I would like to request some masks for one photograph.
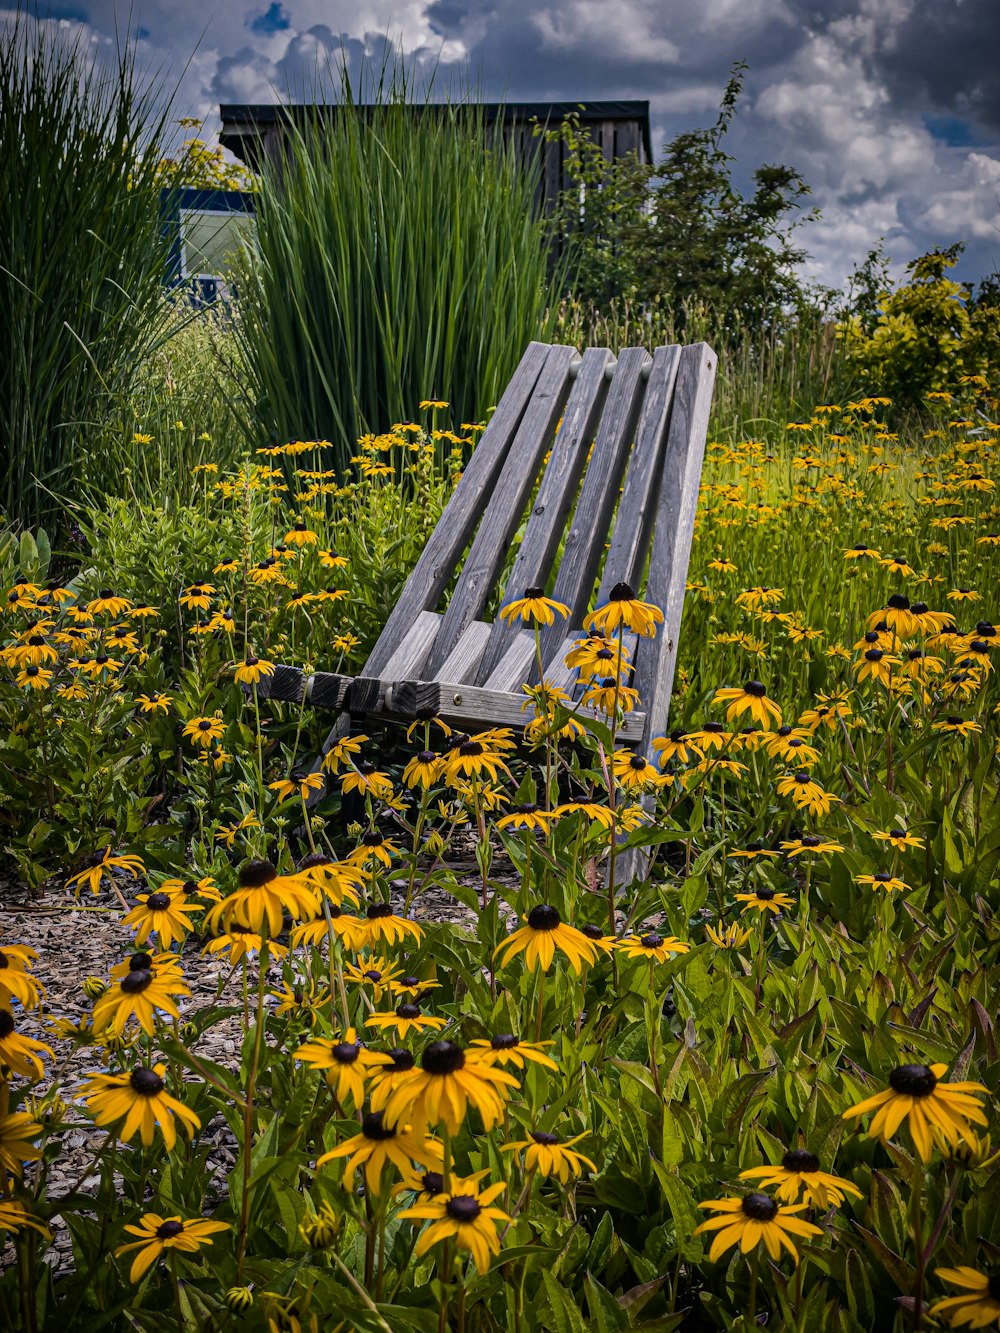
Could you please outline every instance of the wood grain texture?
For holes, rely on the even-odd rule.
[[[394,683],[385,697],[386,714],[407,718],[415,717],[424,710],[432,710],[434,715],[465,731],[476,732],[494,726],[508,726],[521,731],[531,721],[532,713],[524,710],[525,695],[491,690],[473,686],[447,686],[433,681],[400,681]],[[639,740],[644,733],[645,714],[636,713],[629,716],[618,734],[624,740]],[[585,725],[590,712],[581,709],[577,715]]]
[[[657,489],[662,464],[663,446],[681,351],[676,345],[655,350],[633,448],[618,509],[597,601],[598,606],[607,602],[611,589],[620,582],[630,583],[637,593],[655,513]]]
[[[502,603],[503,607],[521,598],[529,586],[545,586],[577,492],[608,390],[605,369],[614,362],[610,350],[603,348],[587,349],[578,366],[563,418],[518,550]],[[493,625],[489,641],[479,669],[477,683],[485,683],[522,627],[519,622],[510,625],[498,617]]]
[[[474,531],[487,497],[495,486],[531,398],[552,350],[548,344],[531,342],[469,460],[462,477],[428,541],[363,669],[368,676],[380,676],[402,638],[421,611],[434,609]]]
[[[419,677],[422,673],[441,623],[441,615],[431,611],[421,611],[387,661],[381,674],[387,680],[405,677]],[[367,663],[362,674],[368,674]]]
[[[641,347],[621,351],[616,365],[577,502],[571,518],[552,595],[570,608],[569,623],[580,625],[587,612],[604,552],[613,513],[646,389],[642,376],[643,368],[652,364],[649,354]],[[543,660],[548,663],[564,633],[564,624],[560,623],[542,632]]]
[[[480,618],[492,593],[519,524],[569,392],[568,366],[577,353],[571,346],[552,345],[536,385],[465,561],[428,663],[428,673],[434,678],[471,620]],[[435,534],[447,523],[447,514],[438,523]]]
[[[492,626],[478,619],[466,627],[454,648],[437,673],[437,679],[449,683],[474,683],[485,650],[489,641]]]
[[[652,758],[651,741],[666,728],[704,453],[717,358],[707,343],[689,345],[682,350],[670,420],[656,512],[655,529],[645,598],[664,610],[664,622],[655,638],[640,641],[637,652],[635,682],[648,713],[644,746],[647,757]]]
[[[527,683],[535,657],[535,644],[533,631],[521,630],[510,644],[492,672],[482,683],[485,689],[512,692],[519,689],[522,684]]]

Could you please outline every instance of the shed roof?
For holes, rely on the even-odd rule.
[[[437,110],[461,110],[465,105],[481,111],[488,126],[500,120],[507,124],[537,120],[543,123],[564,120],[575,112],[583,124],[612,121],[638,122],[646,160],[652,161],[649,100],[625,100],[461,103],[408,103],[418,112]],[[287,118],[294,122],[318,114],[333,114],[340,111],[344,104],[271,103],[267,104],[220,104],[222,124],[220,143],[249,165],[257,166],[263,132]],[[366,109],[375,109],[376,104],[361,104]]]

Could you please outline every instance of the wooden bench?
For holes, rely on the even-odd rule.
[[[537,678],[533,633],[516,623],[483,619],[518,533],[523,529],[501,605],[521,598],[528,587],[541,586],[570,609],[569,619],[543,632],[544,677],[574,695],[575,677],[563,662],[597,593],[596,606],[622,581],[663,610],[665,619],[656,636],[637,640],[633,680],[643,711],[629,714],[618,736],[651,759],[651,742],[666,726],[717,356],[706,344],[623,349],[616,360],[606,348],[591,348],[581,356],[572,346],[529,344],[361,673],[354,677],[281,666],[258,686],[261,695],[333,710],[340,714],[323,752],[349,729],[351,719],[407,720],[432,714],[467,732],[497,725],[523,728],[531,718],[521,686]],[[460,566],[457,582],[443,612],[436,609]]]

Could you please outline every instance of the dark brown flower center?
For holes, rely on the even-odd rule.
[[[138,1095],[151,1098],[157,1096],[164,1091],[165,1085],[164,1081],[154,1070],[144,1067],[138,1067],[131,1073],[129,1081],[131,1089]]]
[[[469,740],[458,746],[458,751],[461,756],[469,757],[482,755],[484,752],[484,746],[480,742],[473,740]]]
[[[906,610],[910,609],[910,603],[908,598],[902,594],[898,593],[890,596],[887,603],[888,607],[893,609]]]
[[[798,1173],[812,1173],[819,1170],[819,1159],[806,1149],[796,1149],[785,1153],[780,1164],[788,1171]]]
[[[155,1234],[158,1239],[165,1240],[171,1239],[182,1233],[184,1229],[184,1223],[174,1220],[169,1220],[162,1223],[157,1229]]]
[[[765,887],[759,887],[756,892],[756,896],[759,900],[768,901],[772,900],[775,896],[775,890]]]
[[[754,697],[759,698],[764,697],[766,693],[766,688],[760,681],[753,680],[748,682],[744,686],[744,692]]]
[[[532,1131],[529,1136],[537,1143],[544,1146],[551,1146],[559,1143],[559,1137],[551,1133],[543,1131]]]
[[[361,842],[362,845],[368,847],[378,847],[383,845],[384,841],[383,835],[376,830],[371,830],[363,835]]]
[[[987,1291],[990,1298],[995,1301],[1000,1302],[1000,1273],[995,1273],[988,1278],[987,1287]]]
[[[651,932],[640,937],[640,943],[642,947],[651,950],[657,949],[662,945],[663,941],[662,937],[657,932]]]
[[[146,903],[147,908],[154,911],[163,911],[170,907],[170,900],[168,895],[161,892],[157,892],[148,896]]]
[[[415,1064],[414,1058],[411,1052],[402,1048],[394,1048],[387,1053],[392,1058],[392,1065],[387,1067],[392,1072],[405,1072],[413,1068]]]
[[[890,1087],[897,1093],[917,1098],[927,1097],[933,1093],[937,1084],[937,1078],[928,1066],[920,1064],[908,1064],[895,1068],[889,1076]]]
[[[749,1219],[760,1222],[771,1222],[778,1213],[778,1204],[769,1196],[759,1192],[752,1192],[742,1199],[742,1212]]]
[[[519,1042],[519,1038],[514,1034],[510,1033],[494,1035],[491,1040],[491,1047],[496,1050],[508,1050],[517,1046]]]
[[[393,915],[393,909],[391,903],[379,902],[367,904],[366,915],[369,920],[382,919],[387,918]]]
[[[614,602],[626,602],[635,600],[635,595],[630,585],[626,582],[622,581],[615,585],[612,589],[609,595],[609,601]]]
[[[418,1019],[421,1015],[421,1011],[419,1006],[412,1003],[403,1003],[398,1005],[395,1011],[397,1017],[404,1019]]]
[[[527,917],[527,924],[532,930],[539,931],[555,930],[561,923],[559,911],[550,905],[542,904],[532,908]]]
[[[153,975],[150,969],[142,969],[129,972],[121,983],[121,989],[124,994],[138,994],[147,988],[153,981]]]
[[[433,763],[437,757],[433,751],[428,750],[420,751],[417,757],[419,763],[426,765]]]
[[[632,770],[637,771],[643,771],[647,766],[647,762],[643,756],[633,755],[629,762]]]
[[[360,1043],[342,1042],[332,1047],[331,1056],[339,1064],[348,1065],[352,1064],[357,1060],[360,1050]]]
[[[595,924],[591,923],[580,928],[580,933],[590,940],[599,940],[603,938],[603,932],[601,928]]]
[[[261,888],[276,877],[276,869],[271,862],[264,860],[252,860],[241,867],[239,874],[239,881],[242,888]]]
[[[421,1058],[421,1065],[424,1072],[436,1076],[447,1076],[456,1072],[465,1065],[465,1055],[461,1047],[450,1041],[436,1041],[426,1048]]]
[[[480,1206],[476,1198],[470,1195],[458,1195],[448,1200],[445,1206],[446,1215],[452,1220],[461,1224],[472,1224],[480,1214]]]
[[[438,1172],[428,1171],[421,1176],[422,1191],[433,1196],[443,1192],[444,1186],[444,1179],[442,1174]]]
[[[543,588],[536,586],[532,586],[525,589],[523,596],[525,600],[534,600],[544,598],[545,593]]]
[[[371,1112],[365,1115],[362,1124],[362,1133],[365,1138],[376,1141],[386,1141],[396,1137],[396,1127],[388,1126],[384,1123],[384,1112]]]
[[[6,1011],[0,1011],[0,1040],[5,1039],[13,1033],[15,1025],[12,1015]]]

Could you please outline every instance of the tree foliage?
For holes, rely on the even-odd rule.
[[[571,267],[573,296],[599,306],[618,298],[640,303],[665,302],[683,318],[684,306],[696,301],[715,310],[727,327],[759,328],[783,322],[788,314],[816,301],[797,270],[806,252],[793,241],[796,227],[816,216],[816,210],[796,215],[810,189],[794,168],[763,164],[754,171],[752,191],[744,194],[732,178],[733,157],[723,147],[742,92],[745,66],[738,63],[731,72],[714,125],[679,133],[667,146],[659,164],[642,164],[634,157],[607,164],[600,149],[574,118],[548,135],[564,139],[572,185],[559,202],[559,220]]]

